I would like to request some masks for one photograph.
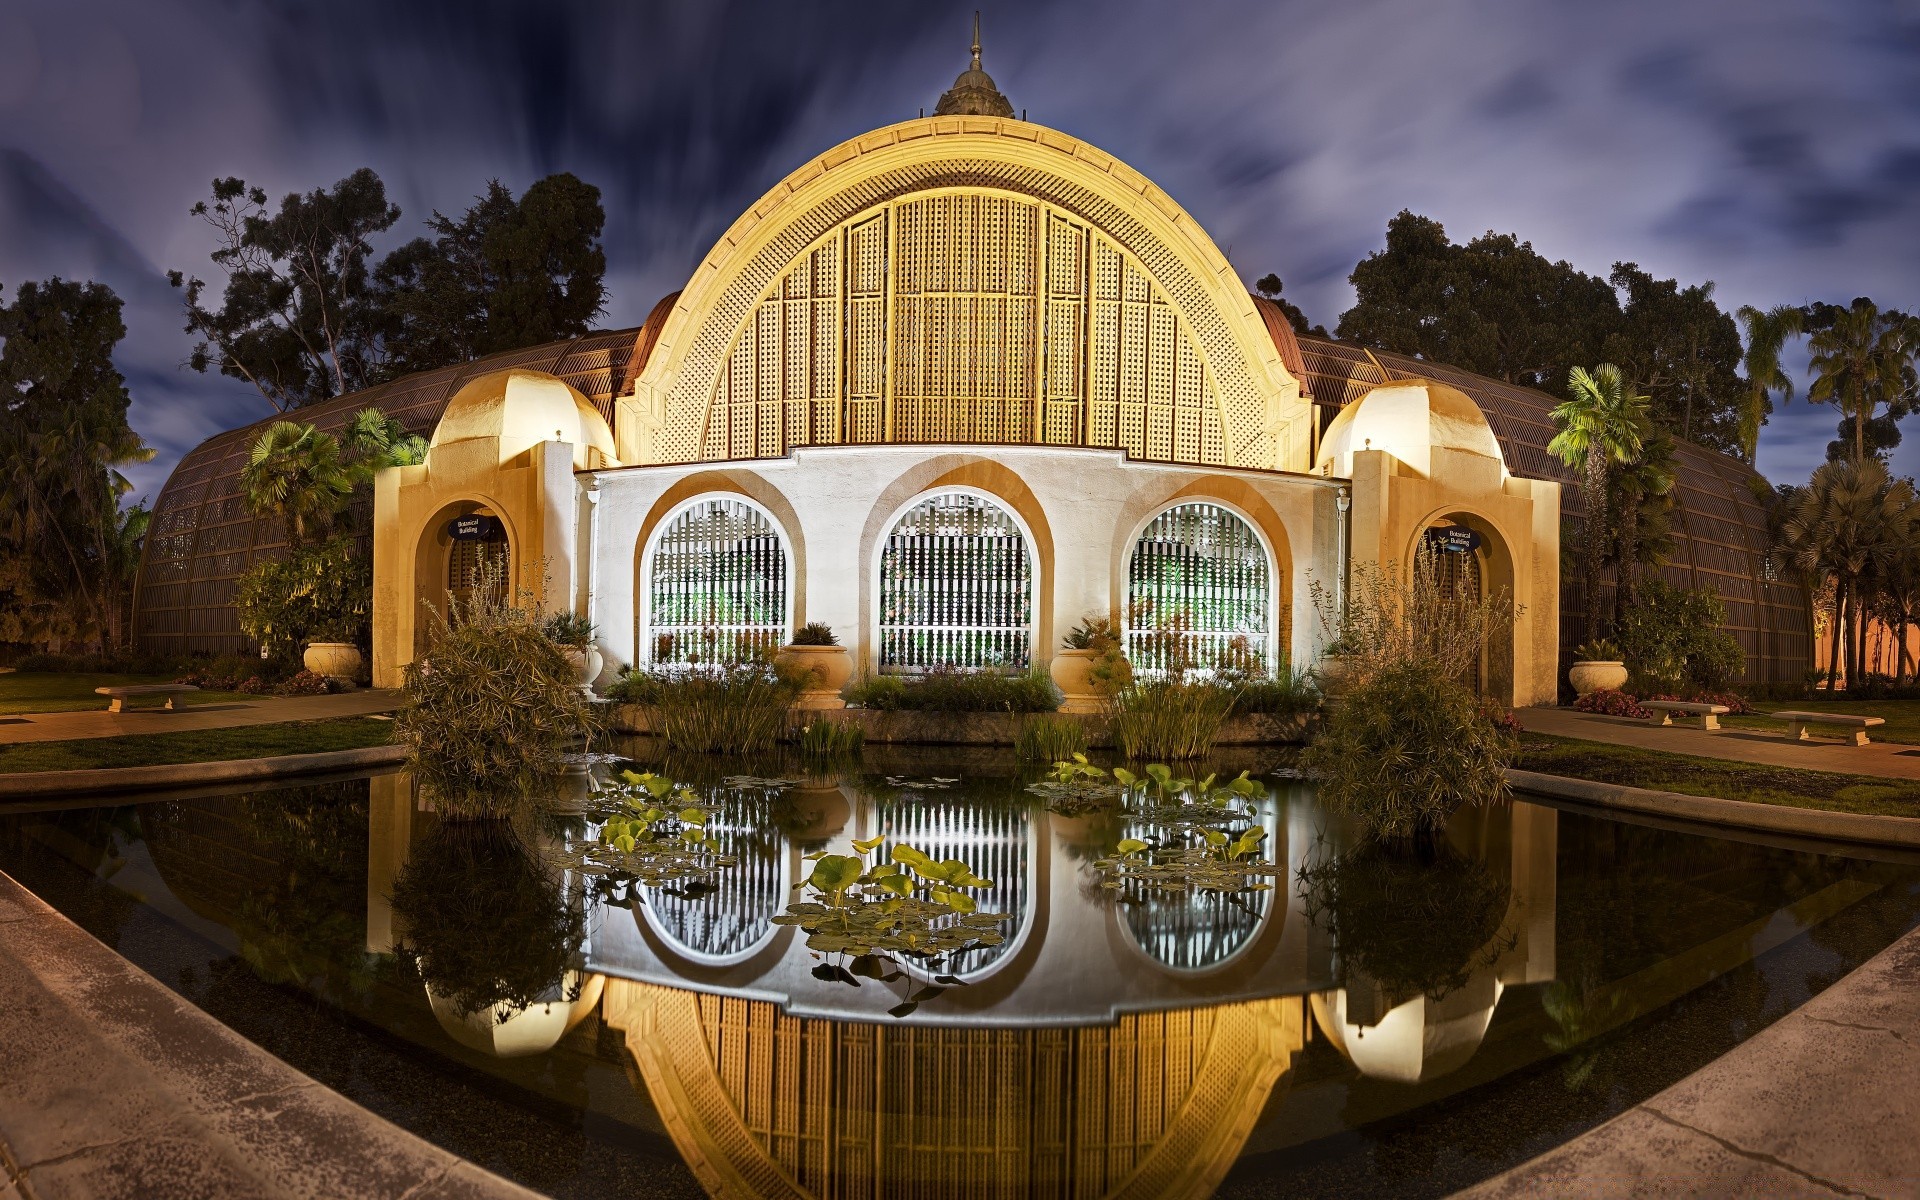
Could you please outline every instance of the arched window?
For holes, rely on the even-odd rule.
[[[656,537],[647,562],[645,653],[653,663],[736,661],[783,644],[788,635],[788,559],[776,524],[762,509],[738,497],[710,497],[695,501],[667,522]]]
[[[1254,529],[1239,516],[1218,504],[1192,502],[1172,506],[1151,521],[1136,541],[1129,566],[1126,617],[1126,651],[1135,668],[1154,673],[1178,669],[1215,670],[1225,668],[1264,670],[1271,668],[1272,612],[1272,570],[1267,549]]]
[[[1033,560],[1022,529],[1010,512],[982,497],[960,492],[928,496],[900,517],[885,540],[880,569],[880,664],[882,671],[913,672],[940,667],[1025,669],[1032,659]]]

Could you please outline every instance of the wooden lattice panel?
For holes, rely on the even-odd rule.
[[[1230,456],[1218,385],[1196,333],[1142,262],[1093,225],[1045,202],[999,190],[952,188],[904,197],[856,215],[807,248],[769,285],[743,323],[717,377],[701,443],[702,458],[724,460],[780,456],[796,445],[882,442],[1081,445],[1121,448],[1142,459],[1225,466]]]

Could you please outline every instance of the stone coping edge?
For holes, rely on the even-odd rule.
[[[294,1069],[190,1003],[81,929],[8,876],[0,875],[0,996],[0,1045],[7,1046],[8,1069],[0,1083],[0,1151],[18,1178],[11,1189],[0,1181],[0,1194],[102,1200],[197,1200],[240,1196],[295,1200],[406,1195],[414,1200],[537,1200],[535,1194],[420,1138]]]
[[[1920,818],[1847,813],[1691,795],[1511,769],[1505,775],[1514,789],[1606,808],[1681,819],[1710,825],[1727,826],[1826,840],[1920,849]]]
[[[1027,719],[1052,718],[1079,721],[1086,729],[1090,746],[1102,747],[1111,745],[1106,718],[1099,714],[1060,712],[1025,714],[994,712],[951,712],[931,710],[875,710],[849,707],[829,710],[792,710],[790,716],[797,726],[815,718],[860,726],[868,743],[895,745],[1003,746],[1015,744],[1021,724]],[[1285,744],[1305,741],[1311,718],[1299,715],[1251,714],[1228,718],[1214,744],[1224,746]],[[618,732],[646,735],[657,734],[651,709],[643,705],[615,701],[611,715],[613,728]]]
[[[403,762],[407,750],[396,744],[318,753],[137,767],[38,772],[0,773],[0,800],[143,791],[198,785],[265,780],[393,765]]]

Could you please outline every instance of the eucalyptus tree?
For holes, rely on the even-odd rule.
[[[1870,580],[1887,572],[1907,545],[1920,533],[1920,505],[1908,480],[1891,480],[1883,464],[1872,458],[1823,463],[1796,498],[1792,512],[1783,524],[1783,540],[1791,563],[1812,576],[1830,576],[1835,582],[1835,619],[1827,669],[1829,681],[1839,677],[1841,639],[1846,639],[1848,677],[1858,677],[1862,620]]]
[[[1744,329],[1746,344],[1742,363],[1747,382],[1747,390],[1737,414],[1737,433],[1741,455],[1750,465],[1756,461],[1758,433],[1772,409],[1772,393],[1779,392],[1784,401],[1791,401],[1794,390],[1793,381],[1781,365],[1781,355],[1787,340],[1802,333],[1804,317],[1800,309],[1785,304],[1764,311],[1746,304],[1736,311]]]
[[[1920,322],[1897,312],[1882,312],[1871,300],[1861,297],[1846,308],[1832,310],[1832,323],[1813,332],[1809,340],[1814,378],[1808,390],[1809,401],[1835,405],[1853,424],[1853,458],[1866,458],[1868,424],[1883,414],[1896,419],[1906,414],[1920,396],[1920,380],[1916,380],[1913,361],[1920,350]]]
[[[1586,510],[1583,576],[1586,601],[1586,640],[1593,641],[1601,635],[1598,589],[1607,540],[1604,535],[1608,522],[1607,476],[1612,465],[1632,462],[1642,452],[1649,421],[1646,397],[1632,392],[1618,367],[1605,362],[1590,372],[1576,365],[1569,373],[1569,399],[1552,410],[1559,431],[1548,445],[1549,453],[1582,472],[1581,491]]]

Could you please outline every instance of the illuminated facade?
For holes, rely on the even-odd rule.
[[[831,625],[862,673],[1046,665],[1069,629],[1092,614],[1120,622],[1144,667],[1172,653],[1210,663],[1311,666],[1321,647],[1308,584],[1337,589],[1353,563],[1407,560],[1431,527],[1466,527],[1474,577],[1510,591],[1520,615],[1486,652],[1485,686],[1515,704],[1552,701],[1562,646],[1558,568],[1563,468],[1542,455],[1510,392],[1530,398],[1542,423],[1550,400],[1434,366],[1295,336],[1271,305],[1252,296],[1196,221],[1148,179],[1083,141],[1017,118],[982,71],[968,70],[933,115],[862,134],[801,166],[751,206],[638,331],[590,337],[404,380],[314,411],[323,429],[370,402],[395,412],[434,443],[426,464],[384,471],[376,486],[374,683],[391,687],[419,647],[421,601],[439,604],[467,547],[448,532],[455,517],[490,515],[518,591],[594,619],[608,666],[707,659],[781,643],[804,622]],[[137,595],[136,634],[151,649],[239,650],[229,602],[233,577],[282,539],[277,529],[245,517],[232,479],[255,430],[218,437],[189,456],[161,496]],[[1721,586],[1760,678],[1802,669],[1803,599],[1732,567],[1700,580]],[[1690,567],[1756,554],[1751,498],[1719,487],[1679,540]]]

